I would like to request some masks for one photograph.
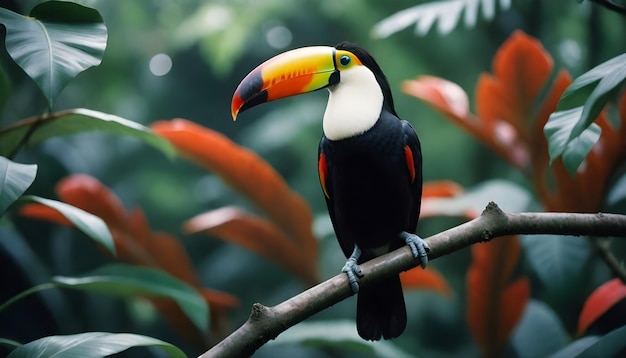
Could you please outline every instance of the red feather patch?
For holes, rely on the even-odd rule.
[[[326,185],[327,169],[327,164],[326,159],[324,154],[320,154],[319,156],[318,167],[319,177],[322,188],[323,191],[326,198],[330,198],[329,197]]]
[[[408,145],[405,145],[404,149],[405,153],[405,156],[407,167],[409,171],[412,183],[415,179],[416,174],[415,171],[415,166],[412,151]]]

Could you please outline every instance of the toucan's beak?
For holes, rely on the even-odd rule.
[[[272,58],[261,64],[246,76],[238,86],[232,99],[231,108],[232,117],[235,121],[238,113],[265,102],[309,92],[324,88],[339,81],[339,74],[335,61],[335,48],[324,46],[300,48],[283,53]]]

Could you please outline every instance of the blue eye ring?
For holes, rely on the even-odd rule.
[[[339,61],[342,66],[348,66],[346,65],[350,64],[351,60],[350,56],[346,55],[344,55],[340,57]]]

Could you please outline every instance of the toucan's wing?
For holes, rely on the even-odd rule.
[[[318,149],[318,171],[320,182],[325,198],[330,218],[333,225],[334,231],[338,236],[337,239],[343,252],[346,257],[348,257],[353,253],[355,242],[348,240],[344,237],[339,237],[338,231],[336,227],[336,221],[335,208],[333,200],[333,189],[332,180],[334,180],[332,167],[333,163],[329,161],[326,152],[328,144],[326,137],[322,137]]]
[[[417,134],[409,122],[402,120],[402,126],[405,146],[404,151],[407,168],[409,172],[411,180],[411,194],[413,198],[407,231],[414,234],[416,228],[420,212],[422,189],[422,161],[421,146]]]

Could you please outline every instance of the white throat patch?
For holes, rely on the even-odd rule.
[[[366,66],[358,65],[342,71],[339,84],[329,87],[330,94],[323,120],[323,130],[326,137],[331,140],[338,140],[359,135],[372,128],[379,118],[383,104],[383,96],[382,91],[373,73]]]

